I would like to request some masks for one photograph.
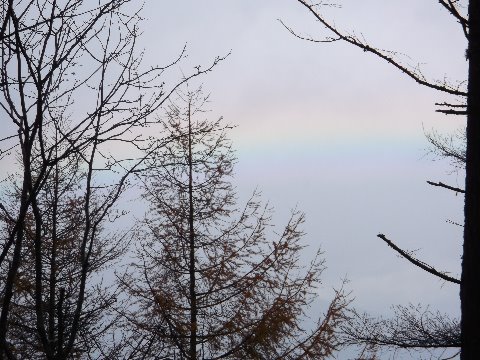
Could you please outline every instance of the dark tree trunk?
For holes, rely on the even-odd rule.
[[[469,0],[469,42],[467,54],[469,63],[467,111],[467,150],[465,198],[465,220],[461,287],[460,291],[462,320],[461,321],[462,343],[461,360],[473,360],[479,358],[480,350],[480,332],[478,328],[480,324],[480,201],[480,80],[480,0]]]
[[[193,360],[197,359],[197,353],[196,349],[197,345],[197,296],[195,286],[195,274],[196,270],[195,265],[195,244],[194,221],[193,185],[193,170],[192,147],[192,135],[191,112],[191,105],[189,102],[188,115],[188,150],[189,182],[189,246],[189,262],[190,284],[190,334],[189,355],[189,359]]]

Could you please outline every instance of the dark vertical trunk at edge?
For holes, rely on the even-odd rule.
[[[188,187],[189,197],[189,214],[188,218],[189,222],[189,264],[190,286],[189,293],[190,291],[190,337],[189,356],[191,360],[197,359],[196,349],[197,341],[197,306],[196,301],[195,278],[195,245],[194,222],[193,185],[193,171],[192,148],[192,137],[191,114],[191,106],[189,102],[188,115],[188,168],[189,183]]]
[[[3,296],[0,317],[0,360],[7,359],[14,359],[7,342],[8,323],[9,313],[12,297],[13,299],[15,281],[21,262],[24,232],[24,227],[20,224],[24,223],[29,203],[28,194],[25,176],[24,177],[20,202],[21,202],[19,214],[16,223],[9,236],[8,243],[14,243],[14,248],[12,257],[6,277],[5,286],[3,290]],[[26,170],[24,170],[24,174],[27,174]]]
[[[50,266],[49,284],[48,311],[48,339],[51,344],[55,344],[55,314],[56,277],[56,264],[57,228],[58,200],[58,189],[59,185],[58,170],[58,163],[55,168],[54,188],[52,212],[52,232],[51,243]]]
[[[469,63],[467,108],[467,151],[465,195],[465,223],[461,283],[460,291],[461,305],[461,329],[462,337],[461,360],[479,360],[480,348],[480,260],[480,103],[480,0],[469,0],[469,39],[467,52]]]

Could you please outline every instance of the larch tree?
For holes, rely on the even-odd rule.
[[[175,88],[190,78],[208,72],[221,58],[215,59],[210,67],[200,67],[170,86],[161,81],[162,75],[183,58],[183,50],[169,65],[144,68],[141,63],[142,53],[136,49],[139,32],[140,10],[132,0],[57,0],[47,1],[10,0],[2,2],[0,10],[0,103],[2,136],[0,140],[0,158],[4,167],[19,175],[15,203],[10,196],[2,196],[0,203],[4,232],[1,239],[0,266],[2,273],[0,280],[0,359],[17,359],[17,328],[18,300],[27,297],[31,303],[25,318],[38,346],[36,351],[46,359],[66,359],[72,357],[82,336],[82,324],[87,307],[89,290],[95,280],[90,276],[95,269],[95,251],[102,242],[100,231],[116,214],[116,204],[129,185],[130,176],[141,168],[147,154],[162,146],[161,142],[152,140],[145,130],[156,122],[152,116],[164,103]],[[55,213],[46,200],[45,193],[55,188],[52,182],[57,170],[74,161],[82,176],[75,194],[76,201],[68,211],[82,211],[78,215],[82,222],[75,252],[80,257],[68,264],[59,258],[52,262],[68,267],[51,272],[52,240],[56,231],[67,225],[68,219],[52,218]],[[72,292],[55,280],[55,274],[72,271],[75,266]],[[21,287],[24,270],[34,282],[34,289],[27,293]],[[65,333],[59,330],[68,311],[69,317],[67,338],[59,339]],[[71,308],[52,316],[54,309],[65,309],[68,303]],[[63,200],[59,198],[51,203],[59,207]],[[120,143],[126,157],[116,151]],[[75,299],[65,299],[66,294],[72,294]],[[78,174],[65,174],[75,178]]]
[[[143,239],[132,267],[120,279],[122,286],[134,302],[124,314],[132,332],[131,359],[321,359],[333,354],[339,344],[337,337],[338,326],[345,318],[348,301],[343,291],[338,291],[321,318],[304,322],[308,317],[305,311],[314,299],[324,266],[320,252],[306,269],[300,265],[303,214],[295,210],[283,231],[277,234],[272,231],[271,210],[268,205],[262,205],[256,191],[243,208],[239,208],[232,181],[235,156],[225,132],[231,128],[220,120],[210,121],[204,118],[203,104],[206,100],[200,90],[178,94],[180,104],[172,103],[165,115],[164,126],[171,142],[152,155],[148,171],[142,174],[144,196],[151,205],[140,235]]]
[[[40,232],[42,277],[42,307],[45,313],[45,328],[48,335],[50,350],[58,359],[69,358],[82,358],[94,354],[103,354],[107,358],[114,355],[120,343],[114,343],[111,335],[117,318],[112,306],[117,300],[117,294],[113,285],[107,286],[102,281],[103,271],[120,259],[127,247],[126,234],[118,233],[99,228],[91,245],[87,275],[92,281],[87,282],[84,292],[84,301],[78,322],[78,334],[68,355],[66,351],[69,339],[74,329],[75,310],[80,290],[82,250],[82,236],[86,226],[82,185],[87,175],[78,167],[80,162],[76,158],[70,157],[65,160],[58,162],[45,181],[37,196],[38,210],[42,219]],[[23,359],[45,359],[45,351],[37,330],[36,298],[38,297],[36,285],[35,216],[30,208],[25,218],[23,245],[21,252],[22,261],[17,272],[14,284],[14,294],[11,302],[9,328],[6,339],[10,345],[11,355]],[[18,186],[12,185],[8,196],[10,201],[6,201],[6,206],[13,211],[20,191]],[[14,219],[5,218],[1,218],[2,234],[7,235],[15,224]],[[10,254],[0,269],[1,276],[8,273],[8,265],[11,260]],[[115,243],[111,242],[111,238],[116,238]],[[109,221],[116,220],[114,215]]]
[[[402,250],[384,235],[380,233],[378,236],[409,261],[434,275],[446,280],[460,284],[461,319],[459,336],[452,336],[442,345],[440,340],[437,345],[441,347],[450,344],[461,347],[460,355],[462,360],[478,359],[480,345],[480,334],[477,327],[480,322],[480,252],[480,173],[480,7],[480,0],[438,0],[438,5],[447,11],[458,25],[466,40],[466,48],[465,56],[469,66],[465,82],[458,85],[451,85],[445,82],[427,79],[419,69],[402,63],[392,52],[380,49],[369,43],[362,37],[344,31],[338,28],[323,15],[321,7],[327,4],[306,0],[297,0],[318,22],[328,34],[325,38],[317,39],[300,35],[286,25],[286,27],[292,34],[302,39],[320,43],[342,41],[376,56],[394,67],[419,84],[437,91],[441,94],[452,95],[457,101],[437,103],[440,108],[436,111],[449,115],[466,116],[465,189],[460,189],[441,183],[429,182],[434,185],[465,194],[463,254],[461,279],[445,278],[446,274],[410,256],[408,251]],[[435,336],[434,332],[412,332],[423,337],[425,347],[429,347],[428,336]],[[437,315],[422,311],[420,313],[433,320],[432,331],[439,324]],[[447,325],[444,329],[455,329],[455,322],[445,321]],[[400,340],[395,346],[408,345],[409,341],[416,338],[408,338],[404,345]],[[421,316],[412,324],[424,324]],[[406,316],[409,320],[416,317]],[[398,319],[402,324],[402,316]],[[422,347],[421,341],[417,346]],[[404,311],[400,308],[400,315]]]

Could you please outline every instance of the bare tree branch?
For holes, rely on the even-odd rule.
[[[464,91],[446,84],[441,84],[429,81],[417,70],[406,66],[402,64],[388,53],[372,46],[355,36],[344,33],[339,30],[330,22],[325,19],[317,9],[320,4],[318,4],[305,0],[296,0],[302,5],[327,29],[335,35],[335,37],[326,39],[325,42],[328,42],[341,40],[361,49],[365,52],[371,53],[382,59],[396,68],[419,84],[445,93],[460,96],[466,96],[467,92]],[[289,32],[301,39],[305,39],[290,28],[284,25]],[[310,41],[315,41],[312,39],[306,39]],[[320,39],[315,42],[322,42]]]
[[[441,182],[436,182],[436,183],[431,181],[427,181],[427,183],[433,186],[442,187],[453,191],[459,193],[465,193],[465,190],[458,188],[447,185]]]
[[[447,275],[443,272],[440,272],[433,267],[417,259],[412,256],[407,252],[401,249],[397,246],[390,240],[386,238],[384,234],[379,234],[376,236],[384,241],[393,249],[397,252],[403,257],[413,264],[430,273],[444,280],[458,284],[460,284],[460,280],[454,278]]]
[[[457,6],[458,0],[438,0],[441,5],[446,9],[447,9],[449,13],[455,17],[461,25],[464,34],[467,39],[469,38],[468,30],[469,26],[468,25],[468,19],[460,14],[460,13]]]
[[[457,319],[451,318],[446,314],[438,312],[433,313],[427,308],[421,306],[408,305],[410,306],[394,306],[394,317],[385,319],[383,318],[373,318],[365,314],[361,314],[353,310],[351,316],[348,322],[341,325],[344,332],[344,340],[346,344],[357,345],[384,346],[396,348],[417,350],[426,349],[451,348],[453,349],[461,347],[460,332],[460,325]]]

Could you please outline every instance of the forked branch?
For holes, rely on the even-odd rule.
[[[458,10],[458,0],[439,0],[439,2],[443,7],[447,9],[449,13],[455,17],[461,25],[465,36],[467,39],[469,38],[468,29],[469,28],[468,23],[468,19],[461,15],[459,11]]]

